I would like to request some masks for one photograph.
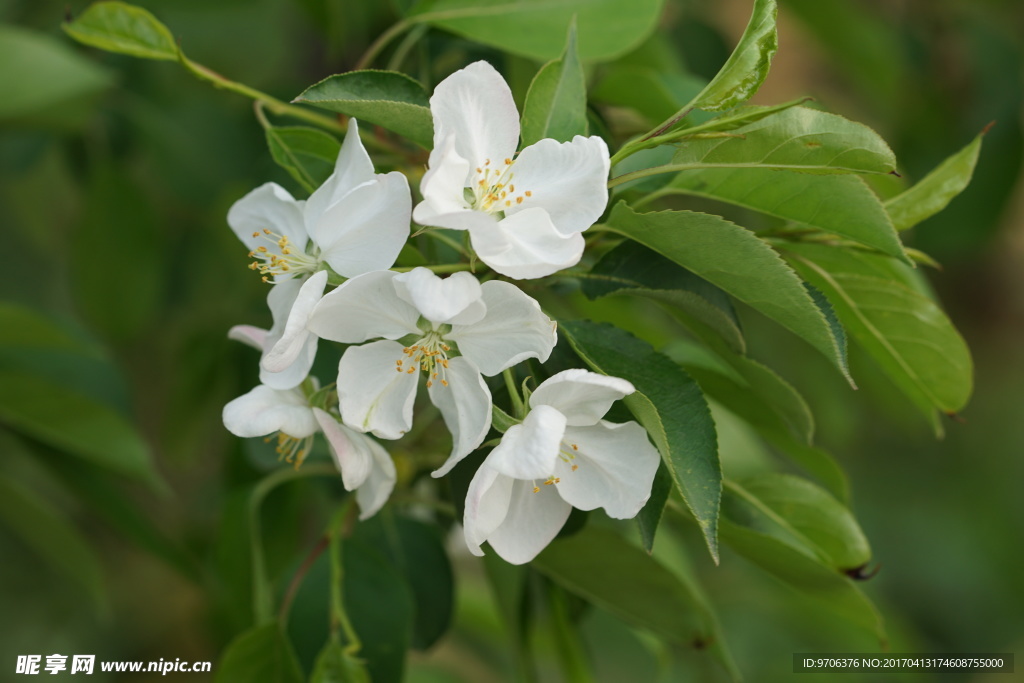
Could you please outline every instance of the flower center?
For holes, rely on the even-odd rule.
[[[396,360],[396,371],[412,374],[419,370],[424,372],[429,376],[426,384],[428,388],[432,386],[434,381],[439,380],[444,387],[448,387],[447,372],[449,361],[447,353],[452,349],[445,341],[439,332],[432,330],[412,345],[403,349],[404,358]]]
[[[518,194],[512,181],[514,175],[511,170],[515,160],[505,158],[502,164],[492,165],[491,160],[487,159],[484,165],[475,169],[476,173],[471,187],[472,195],[472,208],[491,214],[502,212],[516,204],[522,204],[524,200],[533,195],[529,189]]]
[[[566,463],[571,465],[571,471],[574,472],[578,469],[578,465],[574,461],[576,457],[576,453],[579,449],[578,444],[567,444],[563,441],[559,454],[559,458]],[[560,482],[560,478],[552,475],[547,480],[543,482],[543,485],[552,485]],[[537,493],[542,489],[534,482],[533,492]]]
[[[261,238],[266,244],[261,244],[248,254],[250,258],[257,259],[249,264],[250,269],[261,273],[263,282],[270,282],[270,278],[283,278],[314,272],[319,269],[319,262],[317,258],[304,252],[289,241],[287,236],[280,235],[265,228],[252,234],[253,238]]]
[[[293,463],[297,471],[310,451],[313,441],[313,437],[311,436],[300,438],[289,435],[283,432],[278,432],[276,436],[272,435],[265,438],[264,441],[268,443],[276,439],[277,443],[276,450],[279,456],[279,460],[284,460],[289,463]]]

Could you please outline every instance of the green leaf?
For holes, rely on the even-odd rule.
[[[116,472],[138,478],[159,486],[160,479],[153,466],[147,445],[133,427],[119,414],[107,406],[68,389],[61,385],[16,370],[0,370],[0,420],[16,430],[60,450]]]
[[[524,104],[521,129],[522,143],[524,147],[546,138],[552,138],[559,142],[568,142],[576,135],[588,135],[585,77],[578,56],[575,21],[570,26],[565,50],[560,58],[544,65],[533,79]]]
[[[890,219],[880,201],[860,177],[849,175],[817,175],[760,168],[702,168],[682,171],[664,188],[651,197],[678,193],[705,197],[734,204],[852,240],[910,264]]]
[[[721,526],[722,540],[739,554],[798,591],[811,597],[825,609],[875,634],[883,645],[886,641],[884,624],[881,616],[872,603],[851,580],[815,558],[770,535],[746,528],[723,517]]]
[[[357,118],[383,127],[405,137],[426,149],[431,149],[433,140],[433,126],[427,93],[419,82],[399,72],[371,70],[366,70],[333,75],[308,88],[294,100]]]
[[[833,114],[799,106],[790,108],[731,130],[732,137],[720,137],[709,139],[688,139],[681,143],[672,163],[680,165],[690,164],[705,168],[770,168],[820,174],[845,173],[871,173],[884,174],[894,172],[896,165],[895,156],[883,139],[868,127]]]
[[[561,52],[569,26],[574,17],[577,21],[580,58],[584,61],[607,60],[623,54],[640,44],[655,28],[662,9],[663,0],[637,0],[627,3],[616,0],[490,0],[422,0],[408,14],[409,22],[426,23],[451,31],[468,39],[539,61],[556,59]]]
[[[849,377],[845,356],[829,324],[804,287],[802,282],[769,245],[752,233],[718,216],[685,211],[669,211],[639,214],[621,202],[614,207],[608,222],[609,228],[654,250],[715,285],[800,336],[834,363],[844,376]]]
[[[305,679],[302,673],[291,644],[284,635],[280,624],[275,620],[251,629],[237,636],[227,647],[216,669],[214,683],[263,683],[267,681],[278,683],[303,683]]]
[[[100,91],[112,83],[108,71],[76,54],[64,44],[46,35],[16,27],[0,26],[0,62],[5,66],[0,72],[0,92],[4,93],[0,101],[0,119],[25,117],[68,104],[72,100]]]
[[[592,99],[605,103],[633,108],[651,121],[661,121],[671,116],[689,102],[706,85],[706,81],[688,74],[671,73],[653,68],[615,63],[590,94]]]
[[[103,606],[106,598],[102,567],[97,555],[86,541],[64,516],[46,501],[16,481],[0,476],[0,523],[19,537],[41,557],[67,578],[80,585],[88,593],[98,609]]]
[[[178,46],[170,30],[146,10],[126,3],[112,2],[95,2],[79,17],[61,26],[67,34],[81,43],[105,50],[141,58],[178,61],[179,57]]]
[[[687,107],[710,111],[720,111],[731,108],[749,99],[756,92],[767,75],[771,61],[778,47],[776,24],[777,9],[775,0],[755,0],[751,18],[735,49],[718,73],[697,97]]]
[[[637,391],[623,400],[657,446],[677,488],[698,521],[713,558],[718,559],[717,522],[721,491],[721,470],[718,458],[715,427],[705,400],[696,382],[676,364],[643,341],[613,326],[585,321],[571,321],[560,324],[560,330],[578,354],[594,371],[629,380]]]
[[[321,651],[316,661],[310,683],[372,683],[365,666],[362,661],[346,653],[344,647],[335,641],[331,641]]]
[[[912,227],[943,210],[951,200],[966,188],[972,177],[979,156],[984,130],[968,145],[945,160],[924,178],[913,186],[885,202],[885,207],[897,230],[905,230]]]
[[[532,561],[531,565],[567,590],[608,611],[634,626],[646,629],[670,642],[691,645],[708,642],[711,631],[710,625],[705,621],[699,604],[686,585],[652,557],[611,530],[590,525],[571,537],[555,540]]]
[[[84,340],[73,334],[69,330],[31,309],[9,302],[0,302],[0,354],[12,349],[25,350],[40,350],[71,353],[87,358],[101,360],[106,357],[102,348],[91,340]]]
[[[664,463],[660,463],[653,482],[650,497],[636,518],[644,549],[648,552],[652,552],[656,533],[661,521],[664,510],[670,496],[673,485],[672,477]]]
[[[864,566],[871,560],[871,550],[867,539],[850,510],[826,491],[807,480],[790,474],[770,473],[743,482],[742,486],[732,485],[734,490],[771,517],[774,522],[783,526],[796,535],[824,561],[837,570],[844,571]]]
[[[878,364],[885,373],[919,406],[931,406],[947,413],[955,413],[966,404],[972,389],[972,363],[968,348],[947,317],[933,301],[893,277],[883,276],[884,270],[874,267],[870,256],[820,245],[794,244],[785,247],[793,266],[828,297],[849,333]]]
[[[641,296],[662,302],[679,311],[689,325],[699,325],[716,333],[733,349],[742,354],[746,345],[732,302],[722,290],[663,256],[634,241],[627,240],[602,256],[582,282],[582,291],[591,300],[615,294]]]
[[[375,550],[356,539],[345,539],[342,548],[344,606],[363,645],[357,656],[365,659],[370,678],[375,683],[401,683],[405,666],[405,654],[409,646],[414,614],[414,600],[409,587],[402,576]]]
[[[274,161],[283,168],[306,190],[311,193],[321,185],[332,173],[341,146],[339,141],[330,134],[313,128],[300,126],[288,127],[269,126],[265,128],[266,140]]]
[[[359,524],[356,537],[372,546],[390,561],[391,565],[403,575],[411,589],[415,607],[411,644],[414,648],[423,650],[431,647],[447,630],[451,622],[454,604],[454,588],[452,568],[445,550],[443,537],[436,526],[405,517],[395,517],[386,510],[372,518]]]

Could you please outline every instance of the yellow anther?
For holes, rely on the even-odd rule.
[[[513,192],[513,193],[515,192],[515,188],[514,184],[510,184],[509,187],[509,191]]]
[[[266,228],[263,229],[264,234],[268,235],[272,234],[272,231],[270,229]]]
[[[260,232],[256,231],[258,232],[253,232],[252,237],[256,238],[259,237],[260,233]]]
[[[476,170],[477,173],[481,173],[484,171],[481,168],[477,167]]]
[[[576,471],[578,469],[578,465],[575,465],[575,464],[571,466],[572,471]]]
[[[433,384],[432,381],[428,380],[426,383],[427,388],[431,388]]]
[[[504,161],[505,165],[510,165],[512,164],[512,160],[508,158],[505,158]]]
[[[269,281],[268,277],[264,276],[261,278],[263,283],[268,283]]]
[[[267,248],[263,246],[259,246],[257,249],[258,251],[262,253],[266,253],[268,252]]]
[[[533,493],[538,493],[540,490],[540,488],[536,486],[534,486],[533,489]]]
[[[491,163],[491,161],[490,159],[486,159],[484,165],[487,166]]]
[[[521,204],[524,200],[525,199],[521,196],[516,198],[516,202],[517,204]]]
[[[524,193],[526,197],[530,197],[532,196],[532,192],[528,190]]]
[[[507,207],[511,206],[511,202],[510,200],[506,200],[504,203],[506,207]]]
[[[411,367],[407,369],[407,374],[413,374],[416,370],[416,368],[415,367]]]
[[[574,444],[570,444],[572,448],[574,451],[578,451],[578,445]]]
[[[400,359],[396,360],[396,366],[401,366],[403,363],[404,362]]]
[[[449,386],[449,384],[446,380],[442,379],[442,385],[445,387]]]
[[[396,371],[400,373],[404,370],[400,367],[396,367]]]

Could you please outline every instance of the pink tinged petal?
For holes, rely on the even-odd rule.
[[[547,212],[552,222],[560,234],[567,235],[584,231],[596,222],[604,212],[608,199],[607,183],[609,172],[609,155],[607,146],[601,138],[576,136],[571,142],[559,143],[552,139],[544,139],[524,149],[517,159],[513,168],[518,195],[530,191],[521,203],[513,203],[505,212],[509,216],[534,208],[540,208]]]
[[[566,416],[568,425],[574,426],[594,425],[605,415],[615,401],[634,393],[635,389],[631,383],[625,380],[580,369],[571,369],[556,374],[544,381],[530,396],[530,406],[534,408],[544,405],[551,406]]]
[[[247,393],[231,401],[224,407],[222,415],[225,427],[232,433],[241,437],[265,436],[279,431],[297,438],[304,438],[316,432],[317,424],[312,412],[305,398],[299,390],[277,390],[263,385],[259,385]]]
[[[522,211],[503,219],[495,226],[470,226],[471,243],[479,258],[497,272],[515,279],[530,279],[543,277],[578,263],[584,251],[584,240],[578,232],[565,237],[555,228],[546,212],[538,207]]]
[[[558,461],[556,475],[559,480],[556,485],[561,496],[573,506],[583,510],[591,510],[601,506],[612,518],[625,519],[634,517],[648,500],[660,457],[656,449],[652,446],[644,429],[635,422],[617,424],[601,421],[595,425],[584,427],[569,427],[565,433],[565,441],[571,448],[574,443],[579,449],[572,451],[576,458]]]
[[[413,408],[419,377],[419,372],[396,371],[396,361],[406,358],[401,345],[392,341],[377,341],[363,346],[349,347],[340,360],[337,387],[342,419],[346,425],[360,432],[370,432],[382,439],[398,439],[411,428]]]
[[[433,221],[436,216],[471,210],[463,192],[470,169],[470,162],[455,153],[455,135],[449,135],[442,144],[431,152],[428,169],[421,181],[420,190],[424,199],[414,208],[413,217],[416,222],[422,225],[436,225]]]
[[[514,480],[491,468],[486,459],[478,469],[468,488],[463,520],[464,534],[468,548],[474,555],[483,556],[480,545],[486,541],[488,536],[500,526],[508,513]]]
[[[264,349],[265,341],[269,331],[249,325],[236,325],[231,328],[228,333],[228,338],[248,345],[261,351]]]
[[[523,564],[532,560],[552,541],[564,525],[571,511],[571,505],[560,497],[554,485],[539,485],[539,491],[535,493],[533,483],[516,480],[513,485],[508,512],[503,523],[488,536],[487,540],[494,551],[510,564]]]
[[[487,310],[481,300],[482,295],[481,286],[474,276],[465,272],[455,273],[443,279],[424,267],[418,267],[409,272],[395,275],[393,280],[397,296],[415,307],[424,318],[435,324],[459,322],[473,323],[484,317]]]
[[[358,276],[346,282],[322,298],[311,315],[308,324],[309,330],[321,338],[344,343],[357,343],[376,338],[398,339],[408,334],[420,334],[421,330],[417,326],[420,315],[416,308],[398,297],[392,279],[398,274],[390,271],[377,271]]]
[[[280,254],[280,249],[276,246],[277,238],[270,239],[263,233],[264,229],[268,229],[279,236],[287,237],[295,249],[304,250],[309,239],[304,227],[302,203],[296,201],[288,191],[275,183],[267,183],[252,191],[234,203],[228,212],[227,220],[230,227],[249,250],[255,250],[262,245],[274,253]]]
[[[398,171],[378,176],[372,181],[355,188],[328,208],[314,225],[311,234],[321,250],[320,259],[341,275],[349,278],[373,271],[391,268],[409,235],[412,199],[406,177]]]
[[[492,376],[528,358],[537,358],[542,362],[547,360],[557,341],[556,324],[541,311],[539,304],[512,284],[500,281],[489,281],[481,286],[482,300],[486,307],[486,315],[479,321],[466,325],[453,324],[452,331],[445,337],[457,342],[460,353],[471,360],[484,375]]]
[[[393,461],[383,447],[370,437],[346,427],[325,411],[314,407],[313,412],[321,429],[325,435],[332,455],[339,469],[346,490],[355,490],[360,509],[360,519],[365,519],[375,514],[391,495],[396,479],[396,472]]]
[[[449,134],[455,135],[455,151],[473,165],[482,165],[489,158],[493,164],[501,164],[504,159],[513,157],[518,144],[519,134],[519,116],[511,91],[502,76],[488,62],[478,61],[452,74],[437,85],[429,103],[433,115],[435,148],[439,147]]]
[[[313,235],[314,226],[327,209],[357,187],[374,179],[374,168],[358,134],[358,122],[350,118],[345,138],[338,155],[333,173],[310,197],[306,204],[305,215],[310,234]]]
[[[503,436],[499,445],[492,450],[488,458],[491,467],[507,476],[523,480],[546,480],[554,473],[566,426],[565,416],[549,406],[541,406],[528,413],[521,424],[510,427]]]
[[[311,345],[315,348],[316,338],[307,328],[307,323],[314,308],[321,298],[327,283],[328,275],[326,271],[318,271],[309,277],[301,286],[292,304],[280,337],[266,353],[261,361],[262,368],[272,373],[282,372],[295,362],[305,348]]]
[[[442,417],[453,438],[453,448],[449,457],[441,467],[432,473],[432,477],[440,477],[447,473],[460,461],[481,444],[491,425],[491,395],[478,370],[471,362],[461,356],[450,360],[447,370],[438,370],[439,378],[433,379],[428,389],[430,401],[441,410]],[[446,387],[441,381],[441,377],[449,383]]]

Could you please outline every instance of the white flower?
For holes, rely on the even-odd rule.
[[[365,519],[376,513],[388,499],[396,481],[396,470],[388,453],[374,439],[341,425],[328,411],[310,405],[308,398],[301,388],[279,390],[261,384],[247,393],[229,402],[223,409],[223,419],[226,429],[240,437],[266,436],[277,433],[277,451],[283,459],[299,467],[309,451],[316,431],[323,432],[342,477],[346,490],[355,490],[360,510],[360,519]]]
[[[453,452],[434,476],[441,476],[482,442],[491,422],[491,395],[480,374],[491,376],[528,358],[547,359],[556,341],[555,323],[541,311],[537,302],[509,283],[493,281],[481,285],[470,273],[457,273],[443,280],[424,267],[405,273],[382,271],[355,277],[324,297],[314,311],[307,327],[321,338],[356,345],[374,339],[381,340],[348,348],[339,363],[338,390],[341,417],[347,426],[387,439],[398,439],[410,429],[420,370],[426,374],[429,399],[437,406],[453,438]]]
[[[645,430],[635,422],[616,424],[601,420],[613,402],[635,391],[628,381],[582,370],[566,370],[549,378],[529,397],[530,410],[521,424],[510,427],[479,468],[468,489],[463,525],[467,544],[474,554],[483,555],[480,545],[486,541],[496,553],[510,563],[521,564],[532,560],[557,535],[574,507],[585,511],[603,507],[610,517],[622,519],[634,517],[647,501],[660,459]]]
[[[520,128],[518,112],[508,85],[492,66],[482,60],[450,75],[436,87],[430,102],[434,126],[434,147],[420,189],[425,200],[416,206],[412,216],[418,224],[469,231],[472,246],[481,260],[500,274],[520,279],[541,277],[578,263],[585,243],[581,234],[601,216],[607,204],[608,149],[602,138],[577,136],[565,144],[547,138],[527,147],[516,157]]]
[[[306,377],[315,356],[317,339],[306,330],[307,317],[327,286],[327,266],[340,276],[349,277],[392,267],[409,233],[411,198],[406,177],[400,173],[376,174],[359,137],[357,121],[352,118],[332,176],[305,201],[297,201],[283,188],[274,183],[266,183],[236,202],[228,212],[228,223],[239,238],[250,248],[251,268],[262,273],[264,281],[276,283],[267,298],[275,323],[269,334],[244,325],[233,329],[231,337],[249,342],[262,350],[260,381],[279,390],[294,387]]]

